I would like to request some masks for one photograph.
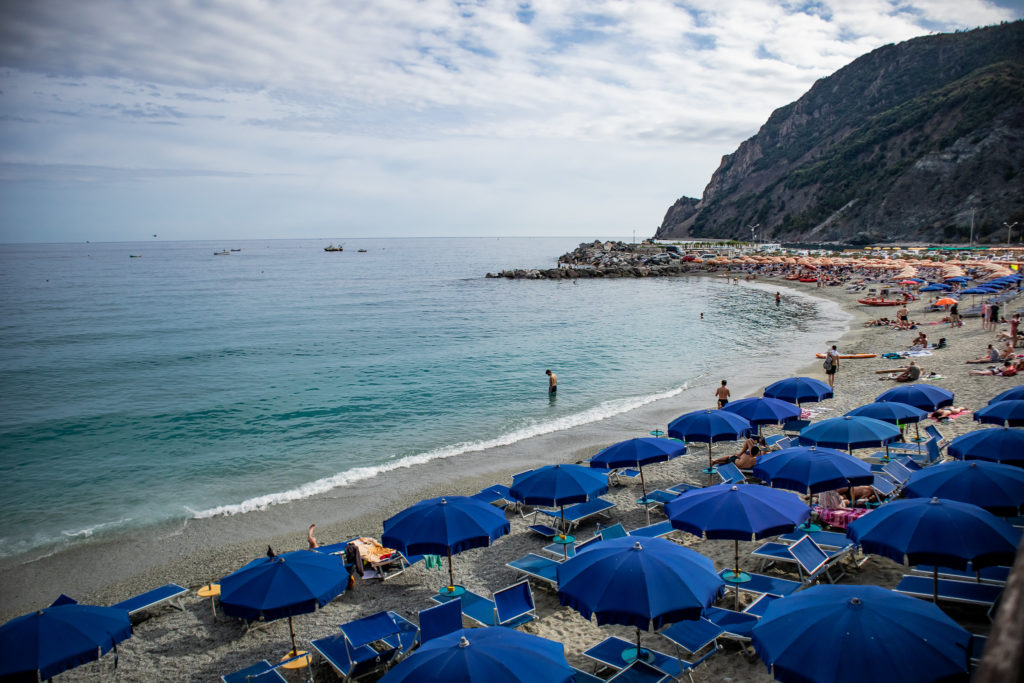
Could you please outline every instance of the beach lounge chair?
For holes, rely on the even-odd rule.
[[[635,661],[606,680],[615,683],[662,683],[676,679],[659,669],[643,661]]]
[[[264,659],[258,663],[232,673],[221,676],[222,683],[287,683],[287,679],[284,678],[277,669]]]
[[[593,674],[581,670],[575,667],[571,667],[574,675],[574,683],[605,683],[605,679],[599,677]]]
[[[1010,567],[1004,566],[998,566],[986,567],[976,572],[968,562],[968,567],[962,570],[942,567],[938,567],[938,574],[939,578],[961,581],[983,583],[1001,586],[1005,586],[1010,572]],[[911,569],[911,573],[933,577],[933,566],[927,565],[917,565]]]
[[[588,519],[600,515],[607,516],[608,510],[614,508],[617,504],[602,498],[599,497],[564,508],[564,519],[566,531],[573,529]],[[563,517],[562,510],[556,510],[538,509],[536,512],[552,518],[560,525]]]
[[[552,554],[559,558],[565,558],[574,557],[577,553],[582,551],[591,545],[604,539],[599,532],[589,538],[578,542],[573,541],[566,544],[558,543],[552,543],[543,547],[543,550]]]
[[[684,493],[688,491],[697,489],[702,487],[686,483],[679,483],[667,488],[667,490],[671,492],[680,493]]]
[[[877,493],[879,498],[884,502],[894,498],[899,492],[900,488],[889,477],[882,474],[876,474],[871,485],[872,489]],[[872,505],[878,505],[877,502]]]
[[[461,602],[459,597],[418,612],[421,643],[425,643],[434,638],[459,630],[463,627]]]
[[[1003,586],[971,581],[961,581],[939,578],[938,583],[938,599],[950,602],[980,606],[991,608],[1002,594]],[[903,593],[928,600],[932,599],[935,582],[932,577],[911,574],[903,576],[894,590]]]
[[[728,484],[741,484],[746,482],[746,475],[733,463],[729,462],[720,465],[716,465],[716,471],[722,482]]]
[[[424,555],[407,556],[396,549],[388,558],[370,562],[370,569],[374,572],[369,575],[363,574],[364,578],[376,578],[385,581],[401,574],[411,566],[424,559]],[[344,555],[349,544],[358,538],[353,538],[343,542],[318,546],[314,551],[327,554]],[[355,573],[355,564],[346,562],[346,568],[350,574]]]
[[[520,503],[511,496],[509,487],[505,485],[496,484],[482,489],[477,493],[472,495],[471,498],[505,509],[510,507],[514,510],[520,509]]]
[[[110,607],[126,610],[131,618],[143,611],[166,603],[180,610],[185,610],[180,597],[188,593],[188,589],[174,583],[170,583],[115,604]]]
[[[634,481],[639,477],[640,473],[639,469],[633,468],[617,468],[609,471],[609,482],[614,485],[624,485],[623,479],[629,479],[630,481]]]
[[[705,619],[722,629],[720,637],[727,638],[744,642],[750,640],[752,628],[760,621],[760,616],[718,607],[710,607],[705,610]]]
[[[493,601],[468,590],[456,598],[442,594],[431,596],[435,602],[443,603],[460,598],[462,615],[482,626],[502,626],[514,628],[536,619],[535,605],[528,581],[524,580],[494,593]]]
[[[418,639],[418,627],[394,612],[379,612],[372,615],[340,625],[340,634],[312,641],[312,647],[336,672],[343,680],[348,681],[382,671],[411,651]]]
[[[771,542],[763,544],[750,553],[760,559],[762,569],[771,564],[795,564],[802,583],[812,583],[823,576],[832,584],[845,574],[838,563],[852,548],[852,542],[842,548],[829,551],[823,550],[810,536],[805,536],[793,544]],[[839,568],[839,575],[833,576],[831,572],[832,567]]]
[[[802,429],[810,424],[811,420],[799,419],[794,419],[783,422],[782,426],[782,430],[786,432],[794,432],[798,434]]]
[[[645,506],[649,508],[654,508],[662,506],[666,503],[678,497],[681,493],[665,490],[655,490],[647,493],[646,498],[637,498],[637,505]]]
[[[623,656],[635,651],[636,644],[615,636],[611,636],[585,651],[581,654],[597,663],[597,672],[608,669],[621,672],[636,661],[628,660]],[[692,680],[690,673],[692,666],[687,662],[644,646],[643,650],[646,655],[646,662],[639,663],[653,668],[662,674],[662,678],[640,678],[635,680],[653,680],[657,681],[677,679],[685,673]],[[633,680],[627,675],[622,681]],[[614,676],[606,680],[615,680]]]
[[[832,531],[803,531],[798,528],[797,530],[778,536],[779,541],[795,543],[805,537],[811,537],[821,548],[833,550],[845,547],[851,544],[850,540],[845,534]]]
[[[669,520],[664,520],[660,522],[635,529],[628,532],[628,535],[639,537],[660,537],[665,536],[675,531]]]
[[[779,434],[765,437],[766,446],[771,449],[780,450],[792,446],[792,439],[784,434]]]
[[[794,581],[763,574],[749,573],[750,580],[742,583],[730,583],[731,586],[743,592],[758,594],[767,594],[779,597],[785,597],[805,587],[806,584],[800,581]],[[723,569],[719,574],[723,576],[732,573],[733,569]]]
[[[706,650],[706,652],[691,664],[695,667],[718,650],[717,638],[725,631],[722,627],[704,618],[693,620],[686,620],[674,623],[661,631],[661,635],[691,656]]]
[[[540,581],[553,587],[557,587],[557,568],[559,561],[531,553],[505,564],[505,565],[526,576]]]

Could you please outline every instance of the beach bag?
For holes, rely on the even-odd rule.
[[[832,361],[831,357],[826,357],[823,364],[823,368],[826,372],[832,369]]]

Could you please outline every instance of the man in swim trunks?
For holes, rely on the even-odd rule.
[[[832,345],[831,349],[827,351],[825,361],[823,365],[826,373],[828,383],[830,387],[834,387],[834,380],[838,365],[839,356],[836,345]]]
[[[557,375],[548,369],[544,372],[549,378],[549,394],[555,394],[557,391]]]
[[[716,389],[715,394],[718,400],[718,408],[722,408],[728,403],[731,393],[727,386],[727,381],[723,379],[721,382],[721,386]]]
[[[897,317],[900,323],[900,327],[906,327],[908,319],[908,310],[904,304],[900,309],[897,310]]]

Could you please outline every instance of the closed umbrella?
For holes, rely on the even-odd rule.
[[[415,652],[394,667],[381,679],[381,683],[434,683],[439,680],[465,683],[572,683],[576,675],[564,656],[564,646],[560,643],[505,627],[495,626],[481,628],[461,629],[423,643]]]
[[[751,430],[751,423],[744,418],[733,413],[721,410],[701,410],[684,414],[668,424],[668,433],[670,437],[685,441],[704,442],[708,444],[709,465],[705,471],[709,477],[709,483],[715,470],[712,463],[711,450],[713,442],[724,441],[733,441],[748,435]]]
[[[967,678],[969,633],[934,605],[918,599],[872,585],[818,585],[773,603],[752,630],[752,645],[777,680],[787,683],[861,683],[865,681],[900,681],[904,683],[929,683]]]
[[[540,468],[514,476],[510,494],[513,498],[529,505],[559,506],[562,512],[562,522],[561,529],[565,529],[564,512],[564,505],[583,502],[607,492],[608,488],[607,474],[581,465],[563,465],[559,464]],[[563,543],[563,552],[567,557],[567,546]]]
[[[954,401],[954,393],[948,390],[928,384],[911,383],[888,390],[876,397],[875,402],[886,402],[893,401],[907,404],[931,412],[941,407],[952,405]]]
[[[904,495],[911,498],[928,498],[935,497],[973,504],[1001,516],[1016,516],[1024,504],[1024,469],[1007,465],[979,460],[945,462],[913,472],[904,488]]]
[[[127,611],[115,608],[72,603],[55,605],[13,619],[0,626],[0,677],[4,680],[39,680],[48,679],[64,671],[98,659],[131,635],[131,625]]]
[[[446,589],[449,594],[459,593],[455,586],[452,564],[452,554],[479,547],[487,547],[492,541],[510,532],[510,525],[500,509],[464,495],[426,499],[409,507],[383,522],[382,544],[395,548],[407,555],[431,554],[447,556],[450,582]]]
[[[685,492],[665,505],[665,511],[674,528],[711,539],[734,539],[734,570],[722,577],[733,583],[741,583],[749,580],[749,576],[739,571],[738,540],[748,541],[788,532],[809,517],[809,508],[798,496],[787,491],[754,485],[722,484]]]
[[[598,625],[617,624],[636,627],[637,647],[635,653],[624,653],[624,660],[636,659],[640,653],[640,631],[655,629],[677,621],[699,618],[704,608],[708,607],[721,596],[724,583],[715,572],[712,560],[695,551],[661,538],[638,538],[628,536],[599,542],[557,566],[559,603],[572,607],[587,619],[596,615]]]
[[[1024,426],[1024,399],[1009,399],[992,403],[981,409],[974,412],[973,419],[981,423],[1003,425],[1010,427],[1017,427]]]
[[[612,469],[630,467],[639,468],[643,495],[643,499],[646,504],[647,494],[643,465],[666,461],[686,453],[686,446],[684,442],[674,439],[667,439],[643,437],[625,440],[603,449],[590,459],[590,466],[596,468]]]
[[[851,523],[847,529],[847,536],[861,547],[864,552],[886,556],[900,563],[933,565],[934,600],[938,598],[938,566],[965,569],[969,562],[975,569],[1013,563],[1021,533],[1006,522],[977,506],[949,500],[917,498],[891,501]]]
[[[947,453],[955,458],[965,460],[984,460],[1019,466],[1024,465],[1024,429],[1001,428],[1003,429],[981,429],[966,433],[954,438],[947,448]]]
[[[764,391],[764,396],[799,404],[806,402],[817,402],[833,397],[833,390],[826,383],[816,379],[807,377],[791,377],[776,382],[766,387]]]
[[[225,615],[251,620],[262,618],[268,621],[288,617],[292,648],[289,656],[298,656],[292,619],[294,615],[313,612],[344,592],[349,576],[341,557],[307,550],[299,550],[271,557],[258,558],[220,580],[221,591],[220,600]]]

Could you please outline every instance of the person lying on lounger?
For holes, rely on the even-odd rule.
[[[1010,360],[1003,361],[1003,366],[997,366],[984,370],[973,370],[968,373],[971,375],[976,375],[981,376],[985,375],[996,376],[1013,376],[1017,374],[1018,370]]]
[[[852,505],[863,504],[874,502],[881,502],[878,492],[874,490],[871,486],[856,486],[852,487]],[[845,495],[849,495],[850,489],[839,489]]]
[[[712,460],[712,464],[723,464],[729,462],[734,462],[739,469],[751,469],[756,465],[757,459],[764,449],[766,445],[764,437],[759,436],[746,439],[740,452],[731,456],[724,456]]]

